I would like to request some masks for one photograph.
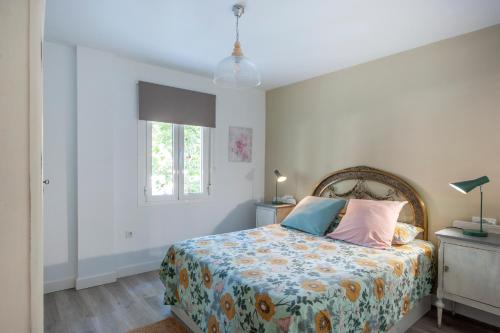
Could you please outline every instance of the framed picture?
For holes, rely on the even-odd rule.
[[[253,132],[252,128],[236,127],[229,127],[229,139],[228,160],[231,162],[246,162],[248,163],[252,162],[252,138]]]

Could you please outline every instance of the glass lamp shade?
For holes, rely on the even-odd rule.
[[[218,85],[223,87],[236,89],[240,89],[256,87],[261,84],[260,75],[254,63],[244,56],[232,55],[220,61],[215,70],[214,75],[213,82]]]

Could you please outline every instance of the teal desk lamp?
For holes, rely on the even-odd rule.
[[[471,180],[452,183],[448,184],[461,193],[466,194],[474,189],[479,186],[480,190],[480,230],[463,229],[463,233],[465,235],[479,237],[485,237],[489,234],[485,231],[483,231],[483,192],[482,185],[483,185],[489,182],[489,178],[486,176],[484,176],[479,178]]]
[[[283,175],[278,171],[280,170],[275,169],[274,172],[274,174],[276,178],[276,194],[275,199],[271,202],[274,204],[282,204],[282,202],[278,201],[278,183],[280,183],[286,181],[287,177]]]

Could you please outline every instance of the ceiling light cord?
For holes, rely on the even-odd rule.
[[[236,15],[236,41],[239,42],[239,21],[240,15]]]

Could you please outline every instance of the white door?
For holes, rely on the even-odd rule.
[[[77,214],[76,187],[76,104],[75,49],[71,47],[46,43],[44,51],[44,92],[43,137],[43,175],[45,183],[44,190],[44,281],[47,286],[56,281],[66,281],[66,286],[76,275],[76,218]]]

